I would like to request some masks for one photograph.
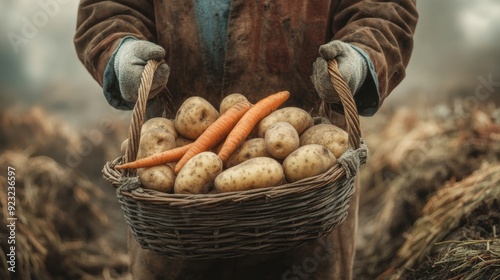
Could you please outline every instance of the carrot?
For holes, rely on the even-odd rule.
[[[167,163],[178,161],[193,144],[191,143],[186,145],[172,149],[159,153],[150,156],[145,158],[139,159],[135,161],[115,166],[115,170],[116,169],[141,168],[154,166]]]
[[[201,152],[208,151],[222,141],[230,132],[243,115],[252,107],[252,104],[248,102],[239,102],[231,107],[214,122],[197,138],[193,144],[176,164],[174,168],[174,172],[176,175],[190,159]]]
[[[264,98],[258,102],[244,114],[232,130],[227,137],[218,154],[222,161],[225,161],[245,140],[259,121],[275,110],[288,99],[290,93],[287,91],[282,91]]]

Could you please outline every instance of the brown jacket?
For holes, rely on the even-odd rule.
[[[204,97],[215,105],[228,93],[242,92],[253,102],[272,92],[288,90],[292,93],[288,104],[308,109],[316,108],[319,103],[310,78],[313,63],[318,56],[318,47],[335,38],[356,45],[369,55],[378,79],[378,96],[375,92],[376,102],[372,100],[376,89],[367,87],[355,97],[362,114],[364,103],[375,104],[374,112],[388,95],[403,80],[413,47],[413,34],[417,23],[416,0],[375,1],[371,0],[282,0],[231,1],[223,75],[222,79],[215,79],[211,74],[199,42],[197,26],[192,1],[154,0],[144,1],[126,0],[103,1],[95,0],[82,0],[79,9],[75,45],[79,57],[96,81],[102,85],[104,72],[108,62],[119,41],[127,35],[156,43],[165,48],[167,54],[165,60],[172,70],[167,86],[173,94],[177,106],[189,96],[196,95]],[[350,279],[354,252],[354,240],[357,211],[357,193],[351,205],[350,214],[344,226],[324,238],[292,251],[271,256],[261,256],[228,260],[213,260],[198,262],[171,261],[139,248],[132,240],[131,249],[132,260],[131,269],[135,277],[141,279],[182,279]]]
[[[240,0],[232,1],[230,10],[223,78],[216,81],[212,76],[200,45],[195,14],[192,1],[153,0],[147,1],[121,0],[110,1],[84,0],[80,3],[75,41],[78,56],[97,82],[102,85],[104,70],[120,39],[128,35],[156,43],[164,47],[167,53],[166,60],[171,69],[168,87],[175,97],[177,107],[185,98],[193,95],[204,96],[216,106],[224,95],[235,92],[243,92],[253,102],[272,92],[288,90],[293,94],[289,103],[308,109],[316,107],[318,99],[311,82],[312,64],[317,57],[319,46],[333,39],[349,42],[359,47],[367,53],[373,63],[378,79],[380,98],[378,106],[404,77],[413,47],[413,35],[417,19],[415,0],[403,0],[382,2],[362,0],[326,1],[325,0],[249,1]],[[369,89],[356,96],[357,101],[363,102],[373,95],[374,89]]]

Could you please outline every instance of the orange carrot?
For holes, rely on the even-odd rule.
[[[259,121],[275,110],[288,99],[290,93],[287,91],[282,91],[271,95],[259,101],[245,113],[232,130],[227,137],[221,149],[218,154],[222,161],[225,161],[245,140]]]
[[[234,105],[229,109],[214,122],[197,138],[193,144],[176,164],[174,168],[174,172],[176,175],[190,159],[201,152],[208,151],[222,141],[230,132],[243,115],[252,107],[252,104],[248,102],[241,102]]]
[[[172,149],[159,153],[150,156],[145,158],[139,159],[135,161],[115,166],[115,170],[116,169],[141,168],[155,166],[162,164],[178,161],[193,144],[191,143],[186,145]]]

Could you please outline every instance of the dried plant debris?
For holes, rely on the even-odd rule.
[[[378,128],[370,127],[363,136],[369,147],[373,147],[368,161],[361,171],[360,228],[357,240],[357,250],[355,270],[356,279],[373,279],[384,272],[401,266],[395,261],[403,259],[401,252],[403,246],[408,246],[410,231],[413,232],[417,222],[424,218],[426,214],[425,210],[438,194],[449,185],[466,183],[469,177],[480,178],[481,174],[489,171],[482,164],[493,165],[500,161],[500,143],[499,139],[500,123],[496,121],[495,112],[500,111],[490,106],[466,114],[452,109],[446,111],[446,118],[436,114],[444,110],[428,110],[424,113],[416,110],[401,109],[390,115],[383,116],[384,122],[380,123]],[[413,270],[419,267],[430,258],[431,252],[423,250],[417,259],[411,261]],[[470,208],[465,207],[461,210],[474,211],[474,207]],[[442,241],[444,237],[440,235],[437,239]],[[417,254],[409,253],[414,259]],[[484,230],[492,232],[491,227]],[[425,238],[431,238],[426,232]],[[492,211],[498,213],[498,208]]]
[[[109,220],[105,212],[95,202],[103,196],[102,191],[81,174],[72,169],[63,166],[46,156],[30,157],[18,152],[6,151],[0,155],[0,170],[7,170],[7,166],[16,166],[15,191],[16,203],[15,207],[16,257],[16,273],[7,273],[7,267],[0,268],[0,279],[97,279],[109,276],[117,277],[127,272],[127,254],[114,252],[107,241],[102,239],[102,233],[109,230]],[[1,188],[0,193],[1,218],[3,222],[7,224],[12,221],[7,219],[7,188]],[[0,239],[5,241],[10,233],[8,227],[1,227],[0,232]],[[6,256],[10,249],[10,245],[1,242],[1,256]],[[0,174],[1,185],[7,185],[6,174]],[[2,265],[7,263],[3,260]]]
[[[405,242],[396,255],[390,269],[385,272],[389,275],[408,273],[408,269],[412,269],[422,264],[430,257],[437,253],[436,260],[433,264],[434,268],[445,273],[440,279],[459,277],[458,279],[490,279],[485,277],[496,276],[500,277],[500,241],[495,229],[500,228],[500,215],[498,211],[498,204],[500,200],[500,164],[485,164],[470,176],[459,182],[450,182],[438,191],[429,201],[423,210],[423,215],[417,220],[408,234]],[[462,238],[456,234],[462,232]],[[440,269],[444,266],[450,269]],[[447,245],[445,249],[439,247]],[[437,275],[437,270],[432,274]]]

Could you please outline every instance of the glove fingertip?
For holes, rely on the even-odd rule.
[[[159,67],[157,71],[159,71],[162,76],[167,76],[167,79],[170,73],[170,68],[166,63],[162,63]]]
[[[337,56],[337,52],[328,45],[321,45],[319,49],[319,53],[323,59],[329,60],[333,59]]]
[[[328,60],[330,60],[334,59],[339,56],[343,56],[349,50],[349,46],[348,44],[338,40],[335,40],[320,46],[319,51],[320,55],[324,58]]]
[[[150,53],[150,58],[148,59],[160,61],[161,60],[165,57],[165,51],[162,47],[158,46],[158,48],[154,48]]]
[[[165,63],[164,63],[159,66],[154,75],[154,81],[155,83],[166,84],[168,80],[170,72],[170,70],[169,66]]]
[[[145,61],[150,60],[158,60],[158,61],[164,58],[165,54],[165,50],[160,46],[151,42],[147,41],[136,41],[134,46],[134,55]]]

